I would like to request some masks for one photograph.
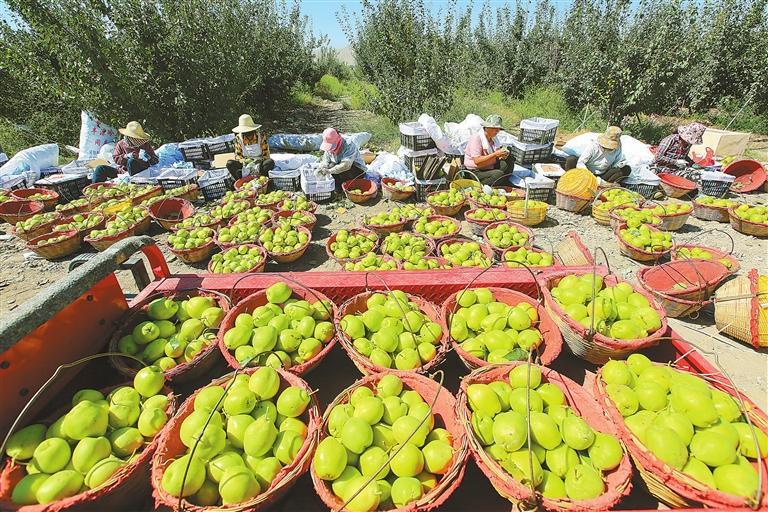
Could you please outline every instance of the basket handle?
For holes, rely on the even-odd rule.
[[[459,171],[454,178],[459,177],[463,177],[466,173],[466,175],[470,175],[476,182],[480,183],[480,180],[478,176],[474,173],[468,169],[460,169]]]
[[[732,255],[735,248],[735,242],[733,238],[729,233],[724,230],[717,228],[713,228],[711,229],[705,230],[695,234],[688,240],[688,243],[692,242],[696,240],[700,237],[707,234],[714,232],[718,232],[725,235],[730,241],[731,248],[728,252],[729,255]]]
[[[80,359],[73,362],[60,365],[27,402],[12,424],[0,446],[0,454],[5,453],[6,446],[10,438],[15,432],[18,426],[28,411],[37,401],[56,379],[60,376],[62,371],[66,369],[72,368],[99,358],[120,356],[135,360],[144,366],[148,366],[142,360],[134,356],[118,352],[106,352],[88,356]]]
[[[510,172],[511,173],[508,173],[504,174],[492,182],[492,187],[496,185],[499,181],[506,177],[512,176],[514,174]]]
[[[275,273],[274,275],[280,278],[288,281],[304,289],[316,298],[318,303],[322,304],[322,305],[331,318],[333,313],[317,294],[318,293],[297,280],[282,273]],[[228,295],[232,297],[238,284],[250,277],[257,275],[258,274],[250,273],[239,277],[232,286]]]

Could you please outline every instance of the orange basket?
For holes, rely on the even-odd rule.
[[[27,241],[46,233],[50,232],[61,215],[57,212],[54,217],[50,220],[42,223],[28,231],[20,231],[14,226],[12,229],[12,234],[22,240]]]
[[[399,232],[404,230],[409,221],[408,219],[402,218],[399,222],[391,224],[382,225],[372,224],[369,221],[369,217],[366,216],[363,221],[363,226],[367,229],[374,232],[378,235],[385,235],[391,233]]]
[[[411,197],[415,192],[415,188],[410,191],[405,191],[395,188],[395,183],[401,183],[405,184],[405,182],[391,178],[384,178],[381,180],[382,196],[387,199],[400,202],[405,201]]]
[[[171,232],[177,224],[195,213],[194,207],[190,201],[181,198],[169,197],[158,201],[152,204],[149,208],[149,214],[160,226]]]
[[[500,221],[488,225],[483,231],[483,240],[499,255],[507,249],[510,248],[517,248],[523,246],[532,246],[534,241],[534,232],[529,228],[516,222],[510,221]],[[501,225],[506,225],[517,228],[518,232],[525,233],[528,235],[527,240],[521,245],[512,245],[508,247],[501,247],[494,245],[488,237],[488,231]]]
[[[11,191],[11,197],[21,201],[39,201],[43,203],[45,210],[53,210],[58,202],[60,197],[58,193],[52,190],[41,188],[27,188],[23,189],[19,189]],[[47,199],[38,199],[32,200],[27,198],[36,194],[43,194],[49,197]]]
[[[345,263],[358,261],[365,257],[366,253],[356,258],[340,258],[334,255],[331,249],[331,246],[336,240],[338,233],[335,233],[330,236],[326,242],[326,253],[328,254],[329,258],[335,261],[343,267]],[[372,230],[359,228],[348,229],[349,234],[360,234],[367,235],[372,234],[376,235],[376,239],[370,252],[375,252],[379,246],[380,240],[377,234]]]
[[[273,225],[277,225],[281,219],[286,219],[291,217],[295,213],[300,213],[306,216],[310,221],[302,223],[298,225],[305,226],[308,230],[312,231],[316,225],[317,220],[316,216],[313,212],[308,210],[304,211],[281,210],[274,213],[271,220]]]
[[[456,230],[453,232],[445,235],[439,236],[434,236],[427,233],[423,233],[423,234],[437,243],[443,240],[460,236],[461,228],[461,223],[457,219],[450,217],[438,215],[430,215],[426,217],[426,221],[430,222],[438,220],[441,221],[448,221],[456,226]],[[415,227],[415,221],[414,224]]]
[[[26,247],[40,256],[46,259],[53,260],[65,257],[77,251],[81,245],[81,240],[76,230],[60,232],[50,232],[27,241]],[[39,245],[40,242],[51,238],[59,237],[64,236],[65,238],[57,242],[44,245]]]
[[[436,191],[428,194],[427,197],[427,202],[429,205],[437,215],[452,217],[458,214],[461,210],[466,204],[466,199],[455,205],[446,206],[434,204],[429,201],[430,197],[433,197],[445,191]]]
[[[372,199],[376,196],[378,189],[376,183],[370,180],[362,178],[356,178],[342,182],[342,189],[349,200],[358,204],[364,203]],[[352,190],[359,190],[362,192],[358,193],[352,192]]]
[[[88,213],[80,213],[86,220],[92,216],[101,217],[101,221],[89,228],[78,230],[78,235],[81,241],[82,242],[89,231],[96,229],[103,229],[109,217],[100,212],[92,212]],[[56,220],[51,227],[52,232],[56,226],[70,224],[73,220],[73,216],[71,215],[66,217],[62,217]]]
[[[299,259],[306,251],[312,240],[312,236],[310,230],[303,226],[297,226],[296,229],[299,232],[305,232],[308,236],[307,242],[297,249],[287,253],[276,253],[272,251],[268,251],[269,255],[275,262],[284,264],[287,263],[291,263]]]
[[[12,225],[26,220],[38,213],[42,213],[44,209],[44,204],[39,201],[10,200],[0,203],[0,217],[6,222]]]
[[[260,263],[250,269],[245,271],[244,273],[259,273],[264,272],[266,265],[268,255],[266,251],[262,246],[255,244],[242,243],[242,244],[233,245],[232,248],[246,247],[249,249],[258,248],[261,254],[261,259]],[[212,274],[222,274],[213,271],[213,260],[208,262],[207,271]],[[223,253],[226,249],[222,251]]]
[[[735,213],[735,208],[738,206],[731,206],[728,210],[730,224],[733,229],[741,233],[757,237],[768,237],[768,224],[759,223],[748,221],[739,217]]]
[[[615,231],[615,236],[621,253],[626,256],[636,261],[643,262],[657,262],[671,253],[672,247],[658,251],[648,251],[632,246],[622,239],[620,235],[621,229],[627,228],[626,224],[621,224]],[[658,229],[648,226],[651,231],[661,232]]]

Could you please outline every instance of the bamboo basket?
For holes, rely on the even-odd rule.
[[[76,230],[61,232],[50,232],[27,241],[26,247],[40,256],[48,260],[53,260],[65,257],[77,251],[81,245],[81,240]],[[50,238],[54,238],[59,236],[67,236],[63,240],[46,245],[39,246],[39,243]]]
[[[761,334],[763,338],[768,338],[767,333],[760,333],[759,328],[759,317],[761,308],[768,309],[768,297],[758,294],[758,282],[759,274],[757,269],[751,269],[746,276],[737,276],[720,287],[715,294],[715,322],[718,330],[738,340],[751,345],[756,348],[768,347],[768,340],[760,340]]]
[[[97,238],[93,238],[88,235],[84,237],[83,241],[88,243],[98,251],[104,251],[114,244],[121,240],[135,235],[135,226],[130,226],[124,230],[113,235],[107,235]]]
[[[553,256],[558,257],[563,265],[568,266],[573,266],[594,265],[594,260],[593,256],[584,244],[576,232],[570,231],[555,249]]]
[[[257,244],[249,244],[240,244],[233,247],[237,247],[258,248],[261,254],[261,258],[260,263],[250,269],[247,270],[243,273],[259,273],[264,272],[266,265],[268,255],[265,249],[261,246]],[[208,273],[221,275],[225,273],[218,273],[213,271],[213,260],[208,261],[207,269]]]
[[[11,191],[11,197],[21,201],[37,201],[42,202],[46,211],[53,211],[59,200],[60,196],[58,193],[52,190],[41,188],[26,188]],[[30,200],[28,197],[37,194],[43,194],[48,196],[48,199],[42,199]]]
[[[438,220],[443,221],[447,220],[454,224],[457,229],[452,233],[440,236],[433,236],[428,233],[424,233],[424,235],[431,239],[436,243],[439,243],[440,241],[459,236],[461,231],[461,223],[456,219],[449,217],[438,215],[430,215],[426,217],[427,222]]]
[[[79,230],[77,232],[81,242],[83,242],[85,237],[90,230],[99,229],[103,229],[108,219],[107,216],[99,212],[92,212],[88,213],[84,213],[80,214],[86,219],[92,216],[96,216],[101,217],[101,221],[92,227]],[[73,215],[65,217],[61,217],[55,221],[51,227],[52,232],[56,226],[65,225],[73,222]]]
[[[489,262],[489,266],[491,266],[496,258],[497,251],[488,242],[477,242],[469,238],[461,236],[457,236],[441,240],[437,245],[434,253],[439,257],[445,258],[442,252],[442,247],[448,245],[456,243],[477,243],[479,247],[480,252],[482,252]]]
[[[692,209],[678,213],[672,214],[660,215],[661,223],[656,226],[660,231],[676,231],[682,228],[692,213]]]
[[[671,261],[676,261],[689,259],[679,255],[680,250],[684,248],[690,249],[699,248],[708,251],[712,256],[712,260],[703,260],[707,261],[725,259],[729,260],[731,264],[729,271],[730,274],[737,274],[741,268],[740,262],[730,253],[717,249],[702,245],[690,244],[676,244],[673,248],[670,257]]]
[[[326,242],[326,253],[328,254],[329,258],[335,261],[343,267],[345,263],[358,261],[366,256],[364,254],[356,258],[340,258],[334,255],[331,249],[331,246],[336,240],[338,233],[334,233]],[[378,235],[374,231],[361,228],[353,228],[348,230],[350,234],[362,234],[367,235],[372,234],[376,235],[376,239],[370,252],[375,252],[379,246],[380,240]]]
[[[381,182],[382,196],[386,199],[393,201],[403,202],[410,198],[415,192],[415,187],[410,191],[405,191],[397,189],[394,185],[397,183],[405,183],[405,182],[391,178],[383,178]]]
[[[366,216],[363,222],[363,226],[370,231],[374,232],[379,236],[403,231],[406,227],[409,221],[405,218],[401,218],[400,222],[392,224],[382,225],[371,224],[369,221],[369,217]]]
[[[571,195],[561,192],[556,189],[555,191],[556,197],[556,206],[557,208],[575,213],[579,213],[592,203],[593,198],[591,197],[585,198]]]
[[[611,510],[632,489],[632,465],[625,450],[618,466],[612,470],[605,472],[605,490],[599,497],[589,500],[573,500],[566,498],[546,498],[537,491],[532,490],[529,484],[524,484],[505,471],[486,451],[475,436],[471,422],[471,413],[467,396],[468,385],[479,383],[485,384],[505,379],[510,370],[510,366],[516,367],[526,362],[514,362],[509,365],[483,367],[474,371],[463,379],[457,397],[457,416],[467,433],[469,444],[474,460],[499,494],[514,504],[511,510],[547,510],[556,511],[569,510],[578,511],[599,510]],[[600,404],[579,384],[549,368],[540,366],[542,381],[555,385],[564,393],[567,403],[571,409],[586,421],[593,430],[619,437],[617,429],[604,415]]]
[[[12,234],[22,240],[27,241],[46,233],[51,232],[53,227],[61,217],[58,213],[50,220],[42,223],[28,231],[20,231],[14,226],[12,229]]]
[[[693,216],[699,219],[719,222],[724,223],[729,222],[729,214],[728,207],[722,207],[702,204],[695,200],[692,201],[693,207]]]
[[[510,219],[526,226],[535,226],[540,224],[546,220],[548,210],[548,206],[545,202],[542,206],[533,206],[526,204],[522,207],[512,206],[511,202],[508,202],[507,206],[507,210],[510,215]]]
[[[504,288],[490,287],[495,300],[511,306],[524,302],[530,304],[536,309],[539,319],[533,326],[537,328],[542,336],[542,342],[535,350],[535,359],[543,365],[549,365],[560,355],[563,342],[561,334],[557,326],[544,306],[528,295]],[[464,290],[451,294],[443,304],[441,312],[453,349],[468,369],[473,370],[485,366],[494,366],[494,363],[490,363],[463,350],[460,343],[451,337],[449,327],[452,315],[459,308],[455,300]]]
[[[487,244],[492,248],[495,253],[499,255],[507,249],[512,248],[517,248],[523,246],[532,246],[534,241],[534,234],[532,230],[519,223],[512,221],[499,221],[501,222],[496,222],[489,225],[484,229],[482,237],[486,244]],[[508,225],[517,228],[519,232],[525,233],[529,236],[523,244],[512,245],[508,247],[500,247],[493,244],[488,236],[488,232],[501,225]]]
[[[452,217],[458,214],[466,204],[466,198],[457,204],[447,206],[434,204],[429,199],[444,191],[436,191],[428,194],[426,200],[429,205],[437,215]]]
[[[477,208],[473,208],[464,212],[464,220],[469,224],[471,233],[482,238],[484,230],[487,226],[495,222],[498,222],[506,220],[511,220],[510,214],[507,210],[495,209],[493,210],[504,213],[505,218],[500,220],[484,220],[474,219],[468,216],[477,211]],[[484,208],[486,211],[492,208]]]
[[[200,289],[195,289],[176,293],[172,291],[159,292],[148,296],[127,310],[121,320],[118,329],[109,340],[109,353],[119,353],[118,344],[121,338],[130,333],[136,325],[148,319],[147,312],[148,305],[153,301],[160,298],[170,298],[174,300],[184,300],[197,296],[204,296],[214,298],[217,304],[226,314],[232,306],[231,301],[226,295],[212,291]],[[165,377],[174,386],[208,379],[211,372],[221,360],[215,338],[201,350],[191,361],[180,364],[163,372]],[[137,373],[140,368],[136,362],[128,358],[110,355],[110,364],[122,375],[131,378]],[[218,329],[206,329],[206,332],[216,332]]]
[[[626,228],[626,224],[622,224],[615,230],[615,236],[621,253],[626,256],[636,261],[643,262],[658,262],[663,258],[671,253],[672,247],[657,252],[655,251],[648,251],[637,248],[630,245],[620,237],[620,230]],[[653,228],[649,226],[651,231],[660,231]]]
[[[403,232],[403,234],[408,234],[414,237],[419,239],[424,240],[426,252],[424,257],[430,256],[434,254],[436,249],[436,245],[434,241],[425,235],[419,233],[409,232]],[[379,245],[380,253],[385,256],[390,256],[396,259],[393,254],[385,252],[384,247],[383,241],[382,239]]]
[[[242,313],[250,313],[258,307],[268,303],[266,290],[260,290],[239,301],[227,314],[221,324],[218,334],[218,347],[230,368],[237,369],[243,368],[239,361],[234,357],[234,353],[224,344],[224,336],[228,330],[235,326],[236,317]],[[304,375],[318,365],[328,354],[333,348],[339,337],[339,331],[324,345],[322,350],[310,360],[300,364],[292,366],[284,371],[297,375]],[[298,286],[292,289],[291,298],[308,301],[311,305],[321,300],[330,305],[329,322],[336,318],[337,307],[327,296],[318,291]],[[252,360],[251,365],[255,366],[256,362]],[[338,325],[337,321],[334,326]]]
[[[733,229],[743,234],[759,237],[768,237],[768,224],[765,224],[748,221],[738,217],[735,213],[736,206],[732,206],[728,211],[730,224]]]
[[[362,178],[355,178],[357,179],[348,180],[342,183],[342,189],[349,200],[355,203],[360,204],[364,203],[374,198],[379,190],[376,183],[370,180]],[[353,189],[358,189],[362,191],[358,193],[352,192]]]
[[[454,450],[453,459],[447,472],[441,476],[436,486],[424,493],[420,499],[396,510],[418,512],[427,512],[442,506],[458,488],[463,478],[469,452],[467,437],[455,415],[456,402],[452,394],[444,387],[427,377],[415,374],[398,375],[403,382],[403,388],[416,391],[430,407],[434,416],[436,427],[445,428],[451,435],[451,443]],[[373,389],[381,378],[392,372],[387,372],[363,377],[341,392],[327,408],[319,430],[319,441],[327,437],[328,423],[330,412],[335,406],[347,403],[352,392],[357,388],[363,386]],[[343,507],[344,502],[333,493],[330,482],[321,479],[311,466],[310,473],[316,492],[326,506],[331,510],[347,510]]]
[[[156,508],[176,510],[180,506],[182,510],[189,510],[199,512],[214,511],[242,512],[264,510],[283,496],[309,468],[312,456],[317,444],[320,419],[317,402],[313,391],[303,379],[278,368],[281,381],[279,393],[289,386],[299,387],[310,395],[310,403],[300,418],[308,427],[307,436],[293,461],[282,468],[272,481],[269,487],[250,500],[240,503],[222,507],[216,506],[206,507],[196,506],[184,498],[179,505],[179,497],[166,493],[161,484],[164,471],[176,457],[187,451],[179,438],[179,433],[183,420],[193,412],[195,399],[200,390],[196,391],[182,404],[177,413],[168,423],[158,442],[158,448],[152,460],[151,480]],[[212,381],[209,385],[225,387],[230,378],[234,378],[234,372]],[[247,375],[253,373],[257,368],[250,368],[243,371]]]
[[[190,264],[198,263],[205,260],[209,259],[212,254],[216,251],[217,246],[213,239],[211,241],[197,248],[179,250],[173,248],[168,244],[168,248],[177,258],[185,263]]]
[[[299,232],[304,232],[307,234],[308,238],[307,242],[297,249],[287,253],[276,253],[272,251],[268,251],[269,256],[277,263],[283,264],[295,262],[297,260],[306,252],[312,240],[311,232],[305,226],[297,226],[296,229]]]
[[[156,449],[164,427],[142,451],[110,477],[102,486],[44,505],[20,506],[11,502],[12,490],[24,475],[23,466],[8,459],[4,462],[0,476],[0,507],[3,511],[24,512],[54,512],[92,510],[96,511],[119,510],[126,510],[133,507],[140,508],[140,503],[150,492],[148,476],[152,456]],[[177,405],[176,395],[165,385],[162,391],[169,398],[166,413],[169,419],[175,414]],[[58,409],[50,418],[37,422],[49,425],[68,411],[70,407]],[[100,390],[105,396],[115,388],[107,388]]]
[[[647,298],[651,307],[659,313],[662,324],[660,328],[644,338],[629,340],[622,340],[611,338],[600,333],[592,331],[569,317],[551,294],[550,290],[565,276],[573,274],[572,270],[545,274],[538,277],[544,299],[546,309],[560,329],[564,340],[574,355],[591,363],[601,365],[611,359],[624,359],[632,353],[659,344],[666,335],[668,328],[666,313],[650,293],[641,288],[633,287],[634,290]],[[618,277],[603,270],[596,270],[597,275],[604,276],[604,286],[613,286],[621,281]],[[581,272],[585,274],[590,272]]]
[[[306,216],[309,220],[309,222],[305,222],[298,225],[308,228],[307,229],[311,232],[314,228],[317,222],[317,218],[315,214],[311,211],[306,211],[302,210],[297,212]],[[271,220],[273,225],[277,225],[281,219],[291,217],[296,211],[287,210],[281,210],[274,213]]]
[[[768,495],[766,491],[768,484],[768,465],[763,458],[762,481],[762,496],[758,503],[752,503],[752,500],[725,493],[709,487],[688,475],[659,460],[626,426],[623,418],[606,392],[601,378],[602,367],[594,378],[594,394],[607,417],[616,427],[619,437],[629,452],[641,477],[645,483],[649,493],[661,502],[673,508],[711,508],[715,510],[748,509],[764,510],[768,505]],[[745,396],[735,390],[725,381],[708,379],[710,386],[733,396],[738,396],[746,408],[742,413],[746,412],[755,428],[768,434],[768,417]]]
[[[413,370],[400,370],[388,368],[384,368],[374,364],[368,357],[362,355],[354,348],[353,341],[340,329],[337,334],[341,346],[346,351],[353,363],[364,376],[384,372],[394,373],[400,376],[416,373],[426,374],[441,363],[445,358],[449,349],[449,345],[443,320],[437,306],[419,296],[411,294],[406,294],[410,302],[414,302],[419,306],[419,310],[432,322],[440,326],[441,333],[437,343],[437,351],[434,358],[421,366]],[[335,316],[335,324],[339,325],[343,317],[349,314],[354,314],[367,311],[367,300],[371,295],[383,292],[371,291],[366,291],[350,298],[340,306]]]
[[[143,202],[154,197],[158,197],[163,195],[163,190],[161,186],[156,186],[141,194],[131,197],[132,204],[135,206],[139,205]]]
[[[0,204],[0,217],[6,222],[12,225],[26,220],[38,213],[42,213],[44,209],[44,204],[39,201],[31,201],[9,200]]]

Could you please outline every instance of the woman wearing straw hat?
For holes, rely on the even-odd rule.
[[[136,121],[130,121],[126,127],[118,130],[125,137],[116,143],[112,156],[116,167],[105,165],[96,166],[93,173],[92,182],[96,183],[116,178],[119,173],[127,173],[132,176],[157,163],[159,159],[150,143],[150,135],[145,132],[141,124]]]
[[[505,175],[511,174],[514,167],[514,158],[505,147],[501,146],[497,139],[498,134],[502,129],[502,118],[498,115],[489,115],[482,125],[482,130],[471,136],[464,153],[464,166],[468,169],[476,171],[480,182],[487,185],[493,185]]]
[[[621,141],[622,130],[616,126],[609,126],[603,134],[599,135],[589,148],[581,154],[574,166],[572,162],[566,162],[566,170],[573,167],[585,168],[606,181],[616,183],[630,175],[631,169],[626,163],[622,150]]]
[[[320,173],[330,174],[334,177],[336,184],[336,188],[340,191],[341,185],[344,181],[361,176],[368,170],[359,149],[355,143],[344,140],[337,130],[329,127],[323,132],[320,150],[324,152],[320,162],[319,169]]]
[[[254,162],[258,164],[260,174],[267,176],[269,171],[274,168],[274,162],[269,156],[269,148],[267,143],[267,139],[260,130],[262,126],[255,123],[250,115],[244,114],[239,117],[238,125],[232,131],[235,135],[234,145],[235,147],[235,159],[227,162],[226,166],[232,176],[236,179],[242,178],[242,171],[244,164],[248,164]]]
[[[706,126],[696,121],[687,125],[682,125],[677,128],[676,132],[662,139],[657,148],[654,163],[660,172],[673,174],[697,181],[701,175],[698,170],[690,169],[690,166],[694,163],[689,154],[692,145],[701,144]]]

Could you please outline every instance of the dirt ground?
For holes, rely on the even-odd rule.
[[[723,336],[716,336],[712,309],[704,309],[697,319],[672,320],[672,325],[685,338],[694,343],[714,362],[715,357],[736,383],[764,408],[768,408],[768,352],[760,352]],[[0,268],[0,316],[4,316],[49,284],[55,281],[67,272],[69,260],[51,262],[31,257],[21,241],[11,236],[0,236]],[[591,252],[602,248],[612,271],[632,281],[642,265],[620,254],[615,237],[609,227],[598,225],[590,216],[574,214],[550,206],[546,222],[534,228],[536,244],[550,252],[568,232],[576,231]],[[290,265],[267,264],[267,271],[328,271],[339,270],[338,265],[327,257],[324,243],[331,234],[341,229],[360,225],[364,216],[393,208],[395,204],[380,198],[373,202],[363,205],[356,205],[344,199],[320,205],[317,213],[318,221],[310,248],[300,260]],[[676,243],[695,242],[730,251],[730,235],[734,241],[733,255],[741,261],[743,272],[756,267],[762,273],[768,273],[768,240],[751,237],[736,232],[727,225],[703,221],[690,217],[684,228],[672,235]],[[151,234],[162,248],[174,273],[190,273],[204,271],[205,265],[190,266],[176,259],[163,245],[168,235],[154,224]],[[468,224],[463,220],[461,234],[472,237]],[[768,195],[763,194],[755,199],[768,200]],[[603,262],[603,254],[598,254],[598,262]],[[9,231],[7,224],[0,228]]]

